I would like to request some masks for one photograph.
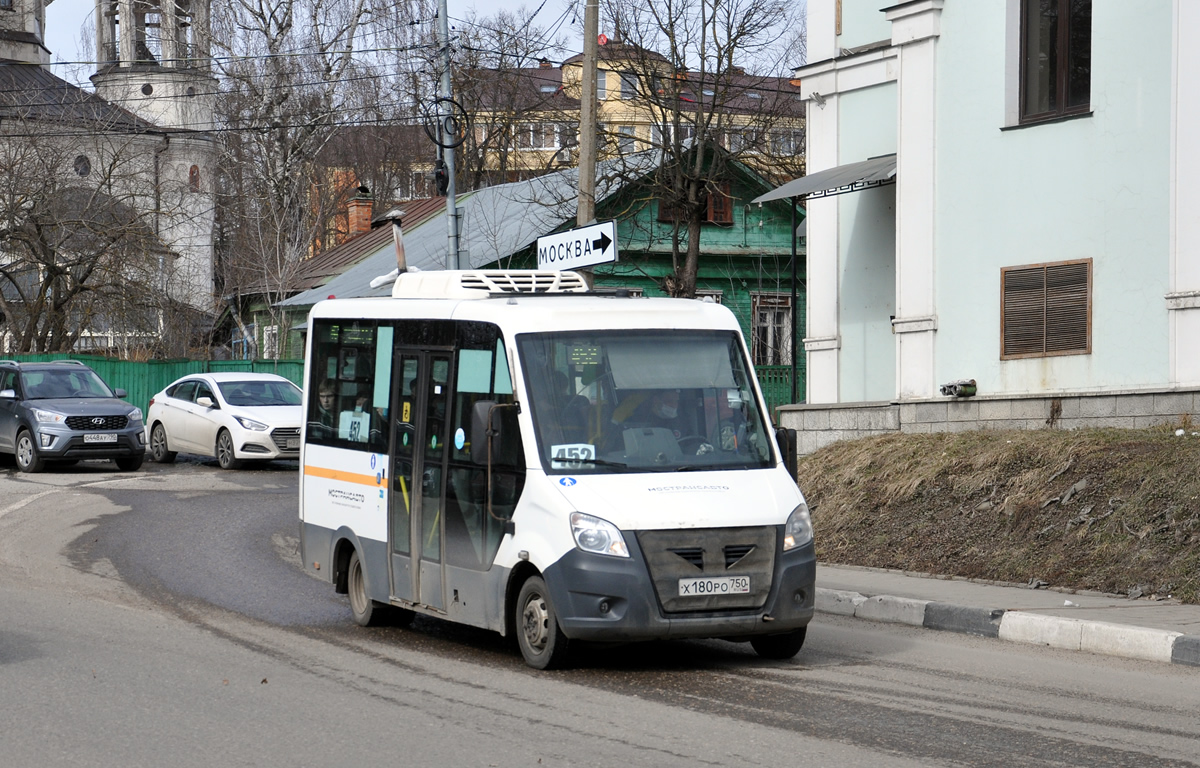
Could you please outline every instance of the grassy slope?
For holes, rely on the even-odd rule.
[[[1144,594],[1171,595],[1188,603],[1200,603],[1200,431],[1188,424],[1183,437],[1170,430],[993,431],[924,435],[894,435],[837,443],[800,460],[799,479],[813,512],[818,557],[821,561],[1027,583],[1036,578],[1053,586],[1123,593],[1139,588]]]

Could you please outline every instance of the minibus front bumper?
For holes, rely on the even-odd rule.
[[[753,636],[775,634],[805,627],[812,618],[815,606],[816,553],[812,541],[791,551],[776,553],[769,591],[761,607],[718,610],[666,611],[635,536],[624,534],[631,557],[619,558],[573,550],[544,572],[545,579],[560,626],[568,638],[598,642],[628,642],[674,638],[714,638],[747,639]]]

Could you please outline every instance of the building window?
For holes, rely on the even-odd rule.
[[[188,187],[191,192],[200,192],[200,170],[197,165],[193,165],[189,168],[188,179]]]
[[[621,76],[621,99],[628,100],[636,99],[638,94],[638,79],[636,74],[628,73],[623,73]]]
[[[606,72],[603,70],[597,70],[596,77],[596,96],[597,100],[606,100]]]
[[[1090,73],[1092,0],[1021,0],[1021,122],[1033,122],[1067,115],[1085,113],[1090,110]]]
[[[714,303],[721,304],[723,301],[723,291],[719,290],[696,289],[694,298],[699,299],[711,298]]]
[[[799,155],[802,151],[803,132],[799,130],[783,130],[771,132],[770,137],[772,154],[779,157]]]
[[[278,334],[278,325],[263,326],[262,352],[261,357],[267,359],[275,359],[279,357]]]
[[[558,126],[551,123],[526,123],[518,125],[516,129],[517,137],[517,146],[521,149],[555,149],[559,148]]]
[[[626,154],[633,153],[636,148],[635,135],[636,131],[634,126],[618,126],[618,151],[622,154]]]
[[[558,147],[573,147],[577,145],[579,128],[578,124],[574,123],[566,123],[557,125],[558,139]]]
[[[1001,359],[1011,359],[1076,354],[1090,354],[1091,259],[1001,269],[1001,332],[1002,340]]]
[[[707,221],[716,224],[733,225],[733,203],[730,185],[727,181],[716,185],[716,189],[711,191],[708,195]]]
[[[792,315],[790,294],[751,293],[753,319],[752,340],[753,365],[790,365],[792,361],[791,319]]]
[[[86,177],[90,174],[91,168],[89,159],[85,155],[80,155],[75,158],[73,165],[74,171],[81,177]]]

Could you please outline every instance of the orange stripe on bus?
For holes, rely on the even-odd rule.
[[[370,475],[350,472],[305,464],[304,471],[306,475],[344,482],[384,488],[388,487],[387,477],[378,478],[374,475]]]

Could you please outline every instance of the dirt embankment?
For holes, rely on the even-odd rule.
[[[818,556],[820,561],[1024,583],[1040,581],[1051,586],[1144,596],[1172,596],[1185,602],[1200,603],[1200,427],[1185,422],[1163,430],[992,431],[926,435],[894,435],[837,443],[800,460],[799,479],[813,513]]]

